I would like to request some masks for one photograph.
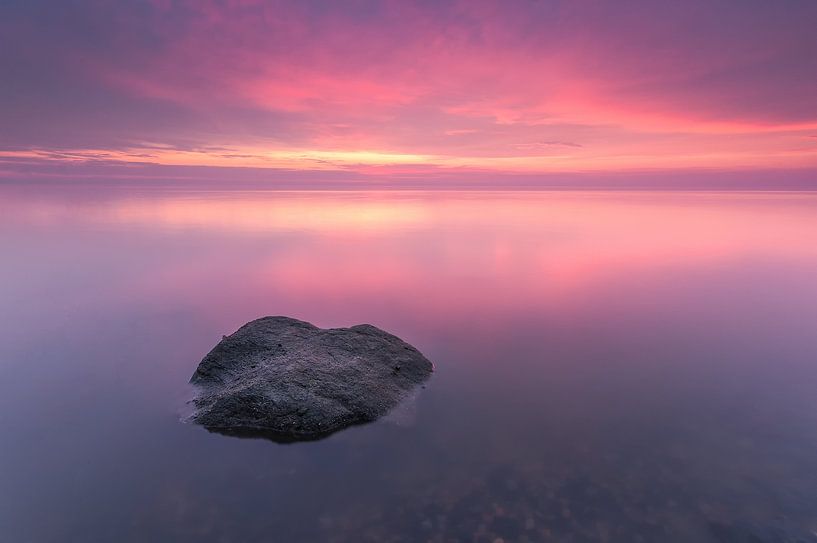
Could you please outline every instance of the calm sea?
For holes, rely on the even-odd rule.
[[[296,192],[94,187],[71,188],[0,186],[0,542],[538,542],[817,542],[817,193],[580,192]],[[288,315],[328,328],[371,322],[413,344],[437,365],[429,386],[417,399],[378,423],[349,429],[317,442],[286,444],[218,435],[180,421],[189,393],[187,382],[199,361],[221,338],[247,321],[265,315]]]

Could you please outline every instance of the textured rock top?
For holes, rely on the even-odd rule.
[[[200,363],[190,381],[200,389],[193,401],[195,411],[190,419],[214,431],[238,435],[257,435],[280,441],[317,439],[348,426],[373,421],[385,414],[431,375],[434,366],[418,350],[395,336],[367,324],[346,328],[322,329],[304,321],[279,316],[259,318],[246,324],[233,334],[225,337]]]

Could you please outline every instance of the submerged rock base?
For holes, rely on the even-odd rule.
[[[264,437],[278,441],[292,441],[317,439],[349,426],[373,421],[384,415],[431,375],[434,366],[418,350],[395,336],[368,324],[346,328],[322,329],[304,321],[278,316],[260,318],[246,324],[233,334],[225,337],[200,363],[190,382],[198,388],[191,420],[212,430],[230,435]]]

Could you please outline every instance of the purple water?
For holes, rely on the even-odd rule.
[[[90,186],[73,188],[2,186],[0,201],[0,542],[203,541],[421,541],[444,542],[579,541],[708,542],[817,541],[817,195],[805,193],[493,192],[310,192],[228,191]],[[222,436],[181,422],[189,379],[202,355],[241,324],[262,315],[288,315],[325,327],[372,323],[419,347],[438,367],[426,391],[387,420],[347,430],[317,442],[290,444]]]

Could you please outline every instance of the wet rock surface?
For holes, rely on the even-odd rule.
[[[413,390],[430,376],[434,367],[418,350],[395,336],[368,324],[346,328],[322,329],[303,321],[279,316],[261,318],[247,323],[230,336],[226,336],[204,357],[190,381],[199,390],[193,401],[195,410],[190,419],[212,431],[244,437],[263,437],[277,441],[293,441],[319,439],[346,427],[373,421],[382,416],[411,394]]]

